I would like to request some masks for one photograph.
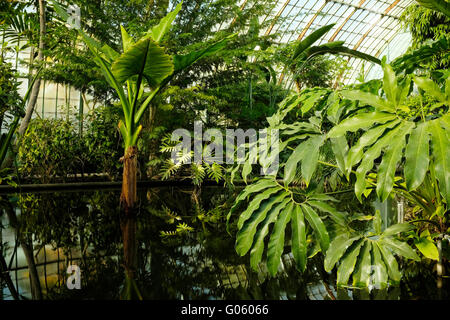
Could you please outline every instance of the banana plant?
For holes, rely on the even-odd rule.
[[[160,43],[165,34],[170,30],[171,26],[182,6],[182,1],[176,8],[160,21],[157,25],[152,27],[140,38],[136,40],[128,34],[125,28],[121,25],[121,34],[123,51],[119,53],[106,44],[102,44],[90,37],[82,30],[78,29],[79,34],[92,53],[95,61],[104,75],[107,82],[116,91],[123,109],[123,116],[118,125],[125,144],[125,153],[122,159],[124,166],[123,185],[121,199],[127,209],[133,208],[136,197],[136,173],[137,141],[142,128],[141,121],[143,116],[156,96],[170,81],[174,76],[197,61],[221,50],[234,35],[229,36],[201,50],[182,55],[167,55]],[[67,21],[69,17],[65,10],[58,3],[53,2],[55,9],[63,20]]]
[[[174,76],[199,60],[220,51],[234,35],[229,36],[201,50],[182,55],[168,55],[160,43],[166,33],[170,30],[171,26],[182,6],[181,1],[173,11],[169,13],[137,40],[128,34],[125,28],[121,25],[122,52],[117,52],[109,46],[101,43],[90,37],[82,29],[77,29],[82,39],[94,56],[94,60],[102,72],[107,82],[116,92],[122,106],[123,114],[118,126],[124,141],[125,147],[124,155],[121,159],[124,165],[122,182],[121,201],[126,217],[122,226],[126,281],[124,290],[126,298],[134,297],[143,299],[134,280],[137,267],[137,254],[136,235],[135,204],[137,197],[137,159],[138,155],[137,142],[142,128],[141,121],[143,116],[156,96],[170,81]],[[62,19],[67,22],[69,18],[68,14],[57,2],[53,1],[54,9]]]
[[[392,225],[383,231],[381,229],[382,221],[378,210],[374,216],[369,216],[372,221],[372,228],[366,228],[361,231],[351,228],[351,222],[361,219],[358,215],[348,218],[350,223],[342,224],[337,228],[339,232],[330,244],[325,256],[324,265],[325,271],[330,272],[335,268],[337,271],[337,286],[348,286],[350,277],[352,277],[351,285],[355,287],[368,287],[372,286],[379,289],[385,288],[389,284],[395,285],[399,283],[401,279],[401,273],[398,267],[398,263],[394,255],[395,254],[406,259],[411,259],[415,261],[420,261],[419,257],[416,253],[406,242],[395,239],[399,234],[410,231],[415,228],[411,224],[405,223]]]

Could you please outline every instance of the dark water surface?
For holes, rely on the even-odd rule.
[[[234,238],[225,231],[225,217],[233,200],[233,192],[224,188],[208,187],[202,190],[198,206],[193,205],[192,190],[188,188],[164,187],[140,191],[139,198],[138,229],[137,233],[139,257],[138,285],[146,299],[302,299],[320,300],[328,299],[448,299],[449,285],[445,278],[441,289],[437,289],[435,272],[431,263],[403,263],[404,281],[397,287],[391,287],[385,290],[335,289],[335,275],[324,273],[320,254],[308,261],[308,269],[303,275],[295,269],[292,258],[289,254],[283,255],[277,278],[270,278],[263,263],[257,272],[250,269],[248,256],[240,258],[234,250]],[[32,298],[30,286],[30,269],[22,247],[18,239],[32,243],[41,290],[45,299],[118,299],[124,282],[124,272],[122,264],[122,238],[120,226],[119,190],[94,190],[89,191],[16,194],[2,196],[1,234],[1,247],[3,259],[9,271],[10,280],[22,298]],[[81,289],[69,290],[66,285],[68,265],[77,265],[81,272]],[[6,277],[1,277],[0,300],[8,300],[13,298],[7,284]],[[9,218],[14,212],[19,220],[16,226],[11,225]]]

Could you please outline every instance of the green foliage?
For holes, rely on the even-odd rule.
[[[108,104],[117,98],[114,91],[103,79],[103,74],[98,68],[89,51],[85,46],[80,46],[79,36],[76,30],[67,27],[66,23],[61,23],[60,18],[56,13],[58,9],[49,5],[47,9],[47,18],[49,22],[47,26],[47,32],[52,35],[46,39],[47,48],[47,56],[53,57],[52,61],[48,61],[44,75],[48,79],[61,83],[67,83],[83,92],[88,92],[103,103]],[[151,10],[148,1],[136,0],[129,2],[117,0],[108,1],[107,5],[100,6],[94,2],[86,0],[71,0],[66,3],[77,5],[81,11],[81,25],[88,35],[109,46],[116,51],[121,47],[120,31],[122,24],[134,35],[143,33],[149,29],[156,19],[162,18],[161,10],[155,11]]]
[[[406,149],[405,180],[408,190],[412,191],[421,184],[428,169],[428,158],[432,159],[432,164],[437,174],[441,195],[449,203],[448,179],[443,172],[448,158],[448,110],[450,97],[445,94],[446,90],[428,78],[414,77],[414,82],[421,90],[423,96],[429,96],[434,100],[427,110],[421,105],[416,108],[407,107],[411,83],[411,77],[397,78],[390,65],[384,64],[384,70],[383,89],[386,99],[366,92],[342,90],[341,94],[344,98],[360,102],[360,108],[357,113],[343,120],[328,133],[329,138],[339,137],[348,132],[355,132],[362,129],[366,130],[357,143],[349,151],[346,166],[347,176],[355,165],[358,165],[356,176],[355,192],[359,200],[369,185],[366,179],[366,175],[374,166],[374,161],[384,152],[378,171],[376,186],[378,196],[383,200],[387,198],[396,183],[400,187],[401,182],[395,182],[395,175],[398,164],[402,158],[403,149]],[[432,150],[428,146],[429,134],[432,138]],[[395,143],[391,142],[395,136]],[[363,155],[363,148],[367,148]],[[368,104],[371,108],[367,109]]]
[[[0,125],[1,125],[5,115],[5,113],[9,111],[13,115],[20,115],[22,111],[20,107],[22,103],[22,100],[18,92],[19,86],[20,84],[17,80],[17,75],[13,69],[11,64],[5,62],[0,57],[0,120],[1,118]]]
[[[19,124],[20,117],[24,114],[24,107],[27,100],[31,92],[31,89],[33,86],[42,69],[39,69],[33,79],[29,82],[27,91],[19,106],[18,105],[18,110],[15,111],[20,114],[15,114],[14,118],[11,123],[7,132],[1,134],[0,141],[0,165],[2,166],[4,165],[8,150],[16,130]],[[16,186],[16,183],[12,181],[12,177],[9,174],[9,168],[4,168],[0,171],[2,171],[2,178],[7,181],[11,185]],[[14,109],[12,113],[14,114]]]
[[[188,152],[185,150],[180,150],[176,155],[176,159],[172,159],[172,157],[164,159],[161,169],[162,180],[166,180],[172,178],[177,174],[179,178],[190,178],[195,186],[200,186],[206,178],[217,182],[224,180],[225,170],[223,166],[217,162],[213,161],[213,155],[210,155],[211,159],[208,158],[205,152],[208,146],[203,147],[204,154],[201,163],[197,163],[193,162],[194,152]],[[166,135],[162,140],[162,144],[160,150],[163,155],[172,154],[175,150],[180,141],[171,141],[171,135]]]
[[[5,119],[10,120],[10,123],[5,126],[7,128],[7,132],[1,134],[0,143],[1,144],[0,151],[0,165],[2,165],[6,157],[12,137],[18,124],[19,119],[23,112],[23,106],[24,102],[18,92],[20,83],[17,80],[17,76],[12,68],[11,64],[5,63],[0,57],[0,128],[4,125]],[[10,168],[2,168],[0,171],[0,183],[5,182],[16,187],[17,185],[13,178]]]
[[[346,285],[352,273],[356,285],[368,286],[372,274],[361,266],[374,265],[373,283],[384,287],[390,279],[397,283],[401,277],[395,266],[394,254],[418,261],[418,256],[405,241],[392,238],[397,233],[410,230],[410,226],[394,225],[383,233],[378,215],[374,220],[372,233],[355,232],[348,228],[353,220],[348,213],[339,212],[325,202],[331,200],[322,194],[311,193],[316,199],[303,198],[299,201],[290,190],[299,184],[307,187],[306,191],[299,189],[306,194],[318,168],[323,165],[334,167],[354,185],[355,194],[361,202],[363,193],[367,198],[374,189],[382,202],[394,193],[398,193],[417,206],[429,220],[438,215],[444,225],[438,231],[443,233],[447,219],[445,213],[449,204],[448,173],[444,173],[449,158],[448,131],[449,85],[448,74],[443,72],[438,82],[423,76],[401,75],[397,76],[392,67],[383,61],[384,79],[350,86],[338,91],[322,88],[305,89],[299,94],[292,94],[281,103],[277,112],[267,119],[271,129],[280,129],[280,170],[273,178],[282,177],[285,186],[266,178],[248,185],[237,199],[228,216],[229,220],[239,204],[249,196],[254,196],[246,210],[240,215],[237,226],[236,249],[241,256],[251,250],[251,263],[254,268],[261,259],[264,243],[270,224],[275,224],[273,240],[269,240],[270,256],[276,259],[269,263],[272,272],[276,272],[278,254],[283,251],[284,237],[281,230],[291,221],[292,229],[291,249],[299,268],[303,271],[306,262],[304,244],[305,217],[316,234],[316,245],[320,244],[323,253],[327,243],[325,233],[334,234],[325,268],[330,271],[339,260],[338,284]],[[427,257],[436,257],[429,238],[420,235],[413,244]],[[326,213],[332,218],[334,224],[324,224],[323,217],[317,216],[319,223],[307,218],[308,210],[303,207],[305,203]],[[328,143],[332,144],[333,161],[325,162],[321,159]],[[251,165],[243,165],[242,174],[245,180],[251,170]],[[289,220],[300,201],[303,216],[297,212],[294,219]],[[414,84],[419,88],[418,93],[412,90]],[[325,229],[320,232],[320,222]]]
[[[450,54],[449,38],[443,37],[438,40],[432,41],[428,43],[421,46],[417,49],[410,50],[405,54],[392,61],[391,64],[396,73],[404,72],[405,74],[409,74],[413,73],[416,69],[422,69],[425,73],[430,67],[430,60],[440,61],[442,56],[442,61],[448,61]]]
[[[450,4],[445,0],[418,0],[417,2],[422,6],[431,9],[442,13],[449,17],[450,17]]]
[[[253,0],[246,1],[241,9],[240,4],[233,0],[223,0],[217,1],[205,0],[197,2],[185,2],[171,31],[167,34],[164,43],[169,52],[186,54],[200,52],[206,47],[231,34],[235,34],[219,52],[199,61],[180,72],[173,78],[162,95],[166,97],[170,91],[170,104],[173,108],[168,112],[158,111],[155,117],[156,125],[163,125],[170,130],[189,126],[199,118],[199,113],[207,115],[207,124],[216,127],[260,128],[266,126],[265,119],[275,111],[275,103],[281,101],[285,90],[276,80],[270,70],[276,62],[272,57],[276,46],[273,41],[277,33],[266,36],[261,33],[270,26],[274,19],[267,16],[275,6],[276,1],[270,0],[259,1]],[[166,104],[166,99],[158,99],[155,103],[157,109]],[[280,17],[279,23],[284,19]]]
[[[412,44],[411,49],[414,50],[428,45],[431,40],[439,40],[443,38],[449,41],[450,27],[450,17],[441,12],[433,10],[421,5],[411,5],[405,9],[400,18],[405,28],[409,29],[412,35]],[[448,68],[450,60],[447,47],[446,51],[433,54],[431,60],[426,62],[427,67],[433,70],[436,69],[443,69]],[[441,2],[445,3],[445,1],[423,1],[428,3],[435,2]]]
[[[334,24],[330,24],[317,29],[304,39],[295,44],[295,48],[292,55],[289,58],[285,66],[289,68],[293,75],[293,80],[296,82],[298,91],[304,86],[300,81],[299,75],[304,72],[303,70],[310,62],[313,58],[327,54],[351,56],[373,62],[377,64],[382,63],[379,59],[364,53],[345,47],[343,41],[336,41],[314,46],[315,41],[316,42],[334,27]]]
[[[107,173],[113,179],[118,178],[122,172],[122,165],[118,161],[122,155],[123,143],[119,130],[116,126],[120,117],[120,108],[117,106],[104,106],[96,108],[87,115],[82,137],[83,149],[85,156],[83,172],[96,173]]]
[[[366,226],[361,230],[355,230],[350,227],[352,222],[360,219],[360,216],[349,217],[349,223],[340,225],[337,236],[331,242],[324,261],[324,268],[329,273],[336,265],[337,273],[337,282],[338,286],[347,286],[351,275],[352,277],[352,285],[358,287],[368,287],[371,285],[378,289],[387,287],[388,280],[390,284],[399,284],[401,276],[394,254],[417,261],[421,260],[411,247],[396,238],[400,233],[412,230],[414,227],[408,224],[398,224],[392,225],[383,231],[381,229],[381,218],[379,212],[374,217],[370,217],[372,222],[371,227],[366,221]]]
[[[18,151],[19,173],[23,176],[32,178],[37,177],[44,184],[59,178],[65,181],[67,172],[77,172],[82,166],[82,145],[71,123],[65,120],[51,120],[33,119],[24,135],[21,138]]]
[[[291,250],[298,269],[303,272],[306,268],[307,258],[311,258],[320,251],[325,252],[329,245],[329,235],[324,223],[318,212],[322,212],[334,219],[341,220],[343,214],[320,200],[335,201],[332,197],[317,193],[312,190],[306,192],[298,188],[291,188],[283,186],[272,178],[261,179],[245,188],[236,199],[227,217],[227,223],[234,212],[249,198],[249,204],[241,214],[237,222],[236,249],[237,253],[242,256],[250,252],[250,262],[253,269],[257,270],[259,264],[262,260],[265,244],[265,239],[272,224],[274,224],[267,246],[267,264],[270,275],[276,275],[281,256],[284,250],[287,224],[290,224],[292,230],[291,245]]]
[[[181,9],[182,3],[179,3],[173,12],[160,20],[159,24],[153,27],[135,43],[132,38],[122,26],[121,31],[123,54],[119,53],[106,44],[101,43],[88,36],[83,30],[78,31],[94,56],[94,60],[101,70],[107,82],[116,92],[122,105],[123,117],[119,123],[119,128],[125,143],[125,149],[131,146],[135,146],[142,128],[141,121],[150,104],[161,89],[171,80],[173,76],[200,59],[212,55],[223,48],[232,36],[225,37],[201,50],[182,55],[169,56],[159,44],[164,35],[170,28],[177,14]],[[68,14],[55,2],[54,6],[58,13],[64,20],[68,20]],[[146,86],[151,88],[150,92],[145,90]],[[127,91],[123,90],[126,83]]]
[[[121,165],[118,160],[122,154],[123,143],[118,129],[112,130],[119,119],[120,109],[116,107],[98,107],[86,116],[83,133],[80,137],[77,124],[70,120],[56,119],[34,119],[30,122],[30,126],[20,141],[18,152],[19,173],[23,178],[36,179],[43,183],[59,181],[66,181],[71,174],[106,173],[112,179],[116,179],[121,173]]]
[[[421,235],[416,236],[414,240],[414,243],[417,249],[427,258],[437,261],[439,260],[439,253],[438,249],[435,244],[428,229],[426,229],[419,234]]]
[[[323,87],[332,87],[335,80],[348,68],[346,59],[339,57],[331,57],[328,55],[319,55],[310,59],[308,63],[298,70],[297,69],[296,79],[302,88]],[[284,45],[280,45],[274,55],[274,60],[277,61],[277,60],[281,61],[285,64],[289,64],[298,43],[294,42]]]

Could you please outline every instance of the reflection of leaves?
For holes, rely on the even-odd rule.
[[[166,217],[167,220],[166,220],[169,224],[173,224],[175,221],[176,220],[180,221],[181,219],[181,217],[179,216],[168,208],[169,207],[164,206],[163,209],[167,216]]]
[[[195,230],[193,228],[189,226],[185,223],[179,223],[174,231],[162,231],[160,232],[160,236],[163,238],[173,237],[185,235]]]

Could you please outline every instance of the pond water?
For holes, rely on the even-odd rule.
[[[257,271],[250,269],[248,256],[240,258],[234,250],[234,237],[225,231],[225,217],[233,200],[234,192],[225,188],[207,187],[202,189],[198,206],[192,205],[192,190],[188,188],[164,187],[139,191],[138,229],[137,233],[139,266],[138,275],[138,285],[145,299],[302,299],[320,300],[328,299],[448,299],[448,284],[445,280],[441,289],[437,289],[435,272],[432,265],[424,263],[403,263],[404,281],[397,287],[391,287],[385,290],[337,289],[334,285],[336,275],[324,273],[320,254],[308,261],[309,269],[303,274],[296,271],[291,254],[283,254],[278,276],[270,278],[263,263]],[[32,243],[41,290],[44,299],[118,299],[124,283],[124,275],[119,203],[119,190],[88,190],[84,191],[1,195],[2,213],[0,217],[1,246],[3,261],[9,271],[10,283],[22,298],[32,298],[30,286],[30,270],[22,242]],[[68,290],[66,284],[69,275],[66,268],[70,265],[78,265],[80,272],[81,289]],[[4,276],[0,281],[0,300],[14,299]],[[16,214],[18,221],[15,226],[10,219],[12,214]]]

